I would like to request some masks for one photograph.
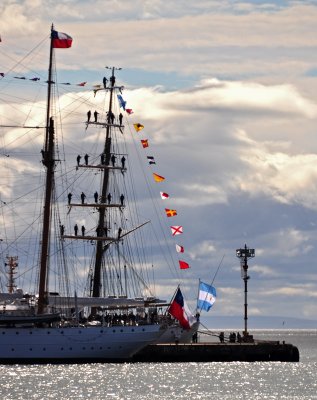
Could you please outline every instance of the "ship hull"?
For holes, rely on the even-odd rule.
[[[0,328],[0,363],[5,364],[10,364],[21,363],[25,364],[46,363],[70,363],[93,362],[122,362],[129,361],[133,355],[139,351],[144,347],[156,341],[163,332],[159,325],[144,325],[140,326],[84,327],[46,328],[18,328],[14,327]]]
[[[169,326],[156,342],[157,343],[163,344],[168,343],[191,343],[193,339],[193,335],[196,334],[199,328],[200,323],[199,322],[195,322],[191,327],[191,328],[187,330],[178,325],[175,325]]]

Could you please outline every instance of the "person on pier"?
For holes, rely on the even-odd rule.
[[[94,193],[94,197],[95,203],[98,203],[98,192],[97,191]]]
[[[121,206],[125,205],[124,204],[124,200],[125,198],[123,194],[121,194],[120,199]]]
[[[95,109],[94,114],[94,122],[97,122],[98,118],[98,114],[99,114]]]
[[[90,109],[87,113],[87,123],[89,123],[91,118],[91,113]]]
[[[81,155],[78,155],[77,158],[77,166],[79,166],[80,165]]]
[[[64,225],[60,225],[60,232],[61,236],[63,236],[65,232],[65,228]]]
[[[89,155],[86,153],[84,157],[85,163],[85,165],[89,165],[88,164]]]
[[[86,231],[84,224],[81,228],[82,234],[82,236],[85,236],[85,229]]]
[[[231,332],[229,335],[229,342],[231,343],[235,343],[236,341],[236,334],[235,332]]]
[[[108,203],[109,205],[111,202],[112,197],[111,193],[108,193],[107,197]]]
[[[123,116],[121,112],[120,111],[119,118],[119,122],[120,126],[122,126],[123,118]]]
[[[75,236],[79,235],[78,234],[78,226],[79,225],[75,224],[74,229]]]

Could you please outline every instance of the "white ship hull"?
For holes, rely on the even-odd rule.
[[[193,338],[193,335],[198,331],[199,327],[199,322],[195,322],[191,327],[191,328],[187,330],[178,325],[175,325],[169,326],[156,342],[161,344],[168,343],[191,343]]]
[[[0,363],[44,363],[48,362],[63,363],[90,362],[121,362],[128,361],[136,353],[144,347],[156,341],[164,331],[159,325],[143,325],[139,326],[89,327],[43,328],[18,328],[14,327],[0,328]]]

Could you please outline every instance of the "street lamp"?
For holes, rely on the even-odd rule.
[[[248,304],[247,303],[247,283],[250,278],[247,273],[248,269],[248,263],[247,265],[248,258],[252,258],[255,257],[255,250],[253,249],[249,249],[245,243],[245,247],[236,250],[236,255],[239,259],[240,257],[241,271],[241,276],[244,281],[244,286],[245,290],[244,291],[245,295],[244,314],[244,330],[243,335],[245,338],[248,337],[247,320],[248,320],[247,311]]]

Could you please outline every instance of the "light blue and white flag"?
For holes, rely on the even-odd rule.
[[[197,305],[197,309],[206,310],[204,311],[209,311],[212,306],[216,300],[216,288],[211,285],[205,284],[207,283],[200,282],[199,291],[199,295]]]
[[[117,95],[118,100],[119,102],[120,108],[122,107],[125,111],[126,103],[127,103],[123,98],[121,95]]]

